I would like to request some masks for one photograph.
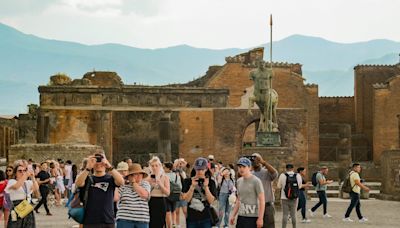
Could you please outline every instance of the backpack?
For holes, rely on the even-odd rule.
[[[170,179],[170,193],[168,197],[167,198],[169,201],[174,202],[180,201],[180,196],[182,188],[180,186],[177,182],[178,175],[175,172],[176,178],[175,176],[175,181],[171,181]]]
[[[318,172],[314,172],[311,179],[312,185],[316,187],[318,185],[317,176]]]
[[[286,179],[286,184],[284,189],[285,195],[287,198],[288,199],[297,199],[299,195],[299,188],[297,180],[297,173],[290,175],[287,173],[285,173]]]
[[[342,188],[341,187],[342,192],[346,193],[350,193],[353,190],[354,186],[351,186],[350,177],[352,173],[353,172],[349,172],[349,173],[346,177],[346,178],[343,183]]]

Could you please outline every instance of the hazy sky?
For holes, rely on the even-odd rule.
[[[272,12],[274,19],[274,40],[278,40],[293,34],[301,34],[321,37],[334,41],[347,43],[382,38],[400,41],[400,30],[398,26],[400,19],[400,0],[395,0],[0,0],[0,22],[14,27],[24,32],[47,38],[80,42],[88,44],[111,43],[119,43],[142,48],[157,48],[185,44],[197,47],[212,48],[219,48],[238,47],[243,48],[255,46],[268,41],[269,37],[268,17]]]

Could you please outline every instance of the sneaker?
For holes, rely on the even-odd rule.
[[[332,218],[332,216],[327,213],[323,215],[323,218]]]
[[[315,216],[314,212],[310,209],[308,209],[310,216],[314,217]]]
[[[360,221],[358,222],[363,223],[368,221],[368,219],[364,217],[361,219],[358,220]]]
[[[50,213],[46,213],[47,216],[51,216],[53,215],[49,212]]]
[[[353,222],[352,218],[351,220],[350,217],[346,217],[348,218],[343,218],[342,221],[347,222]]]
[[[301,222],[304,223],[310,223],[312,221],[309,219],[302,219]]]

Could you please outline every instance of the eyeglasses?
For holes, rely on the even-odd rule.
[[[18,170],[16,171],[20,173],[27,172],[27,169],[23,169],[25,170]]]

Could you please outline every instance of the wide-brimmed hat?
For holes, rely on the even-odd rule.
[[[142,175],[143,173],[143,178],[147,177],[148,174],[142,169],[141,165],[137,163],[133,163],[133,164],[129,166],[128,173],[128,175],[141,173]]]

